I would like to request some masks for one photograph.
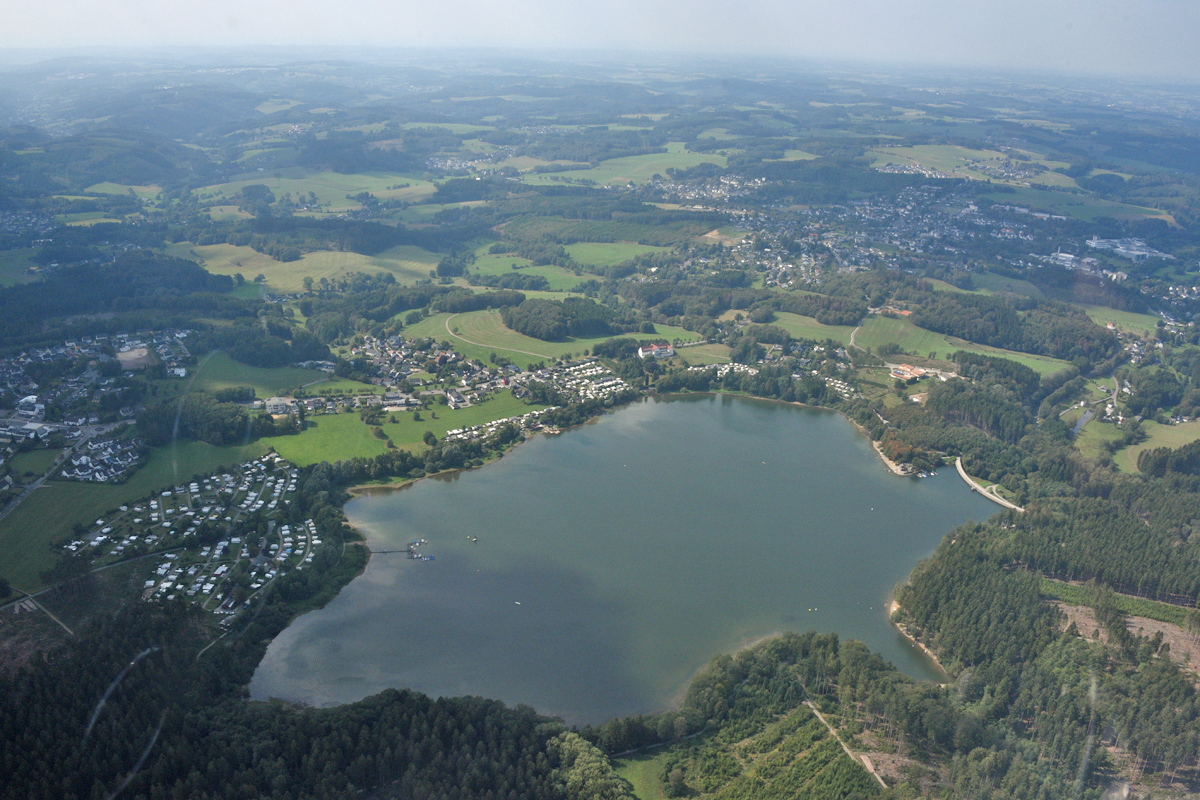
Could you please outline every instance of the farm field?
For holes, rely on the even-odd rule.
[[[253,387],[258,398],[263,399],[297,387],[326,379],[329,374],[319,371],[292,367],[270,368],[259,368],[237,362],[223,352],[217,352],[202,360],[196,369],[187,380],[192,388],[212,391],[241,386]],[[318,392],[319,386],[309,388],[310,395]]]
[[[1009,293],[1041,299],[1045,298],[1043,292],[1030,282],[991,273],[980,273],[972,276],[976,293],[986,294]]]
[[[0,252],[0,288],[21,283],[26,283],[36,280],[36,276],[26,271],[34,265],[30,257],[37,251],[33,249],[17,249]]]
[[[645,245],[629,242],[618,242],[614,243],[580,243],[569,245],[565,248],[570,256],[581,264],[590,266],[605,267],[621,263],[644,254],[664,251],[668,248]]]
[[[1105,443],[1118,440],[1122,434],[1116,426],[1093,419],[1083,427],[1074,440],[1074,446],[1084,456],[1094,460],[1099,458],[1102,452],[1101,448]]]
[[[60,481],[49,481],[29,497],[0,523],[0,574],[22,591],[36,591],[44,586],[39,573],[53,566],[59,554],[52,544],[68,537],[76,523],[88,524],[112,508],[144,496],[157,489],[175,484],[196,474],[209,474],[219,467],[239,463],[262,455],[267,449],[258,441],[245,447],[216,447],[199,442],[187,442],[154,450],[145,464],[125,484],[114,485]]]
[[[306,431],[296,435],[264,438],[262,444],[273,447],[285,458],[300,466],[357,457],[373,457],[383,453],[387,448],[385,441],[376,437],[356,413],[310,416]],[[427,448],[422,439],[426,431],[431,431],[440,439],[449,431],[523,414],[544,406],[529,406],[514,397],[510,391],[504,391],[479,404],[465,409],[451,410],[442,406],[434,406],[430,411],[420,410],[421,421],[414,420],[412,412],[397,412],[385,415],[384,419],[396,418],[394,423],[386,421],[380,426],[397,447],[417,450]]]
[[[16,454],[9,463],[15,476],[24,476],[27,472],[39,477],[45,474],[50,468],[58,456],[62,453],[61,449],[56,448],[52,449],[39,449],[23,453]]]
[[[1113,457],[1114,463],[1123,473],[1138,474],[1137,464],[1138,458],[1142,452],[1156,448],[1165,447],[1175,449],[1200,439],[1200,420],[1194,420],[1190,422],[1178,425],[1161,425],[1152,421],[1143,421],[1142,428],[1148,435],[1147,440],[1139,444],[1130,446],[1119,451]]]
[[[819,341],[831,339],[845,345],[849,344],[851,334],[854,330],[854,326],[835,326],[825,325],[819,322],[815,318],[786,312],[777,312],[775,321],[771,323],[785,330],[794,337]]]
[[[915,164],[953,176],[985,181],[990,178],[996,182],[1018,185],[1029,183],[1053,186],[1077,188],[1077,184],[1072,178],[1052,170],[1059,167],[1066,166],[1065,162],[1051,161],[1029,151],[1020,151],[1033,162],[1047,167],[1047,171],[1026,178],[1010,179],[993,176],[976,167],[967,167],[968,161],[982,162],[983,167],[998,168],[1009,157],[1004,153],[993,150],[983,150],[954,145],[915,145],[906,147],[885,147],[870,149],[869,153],[875,157],[873,164],[876,168],[889,164]]]
[[[574,287],[585,279],[564,268],[552,265],[534,266],[528,260],[512,254],[486,254],[478,256],[470,271],[482,275],[505,275],[516,274],[541,276],[546,278],[552,291],[564,291]],[[519,271],[511,269],[514,262],[520,266]]]
[[[676,351],[676,359],[685,362],[690,365],[705,365],[729,363],[731,349],[726,345],[715,343],[710,343],[682,349]]]
[[[593,169],[551,173],[526,174],[523,178],[524,182],[537,185],[555,183],[565,180],[572,183],[581,179],[588,180],[604,185],[625,185],[629,183],[645,183],[655,174],[666,174],[667,168],[685,169],[707,162],[723,167],[727,166],[727,158],[714,154],[692,153],[680,142],[672,142],[667,144],[667,152],[611,159],[603,162]]]
[[[128,185],[109,182],[102,182],[86,188],[86,192],[94,194],[109,194],[122,195],[127,194],[132,190],[135,195],[140,198],[154,198],[162,191],[161,187],[156,185]]]
[[[541,360],[562,358],[567,355],[582,356],[584,350],[613,337],[606,336],[583,339],[569,339],[563,342],[547,342],[522,335],[504,327],[498,311],[477,311],[457,315],[437,314],[403,331],[406,337],[431,337],[439,341],[448,340],[465,356],[487,362],[491,352],[508,357],[519,365],[530,363],[526,355]],[[658,325],[656,334],[621,334],[641,341],[668,340],[696,341],[699,337],[694,333],[680,328]],[[447,331],[447,319],[454,335]]]
[[[1098,324],[1104,326],[1111,322],[1119,331],[1143,337],[1153,336],[1156,332],[1156,326],[1160,318],[1154,315],[1122,311],[1102,306],[1082,306],[1091,319]]]
[[[1066,368],[1067,362],[1043,356],[1022,353],[976,344],[917,327],[904,318],[894,318],[872,315],[862,327],[855,339],[856,345],[877,350],[880,345],[895,343],[908,353],[927,358],[929,353],[936,353],[935,358],[947,360],[954,351],[963,350],[1006,358],[1026,365],[1043,375],[1051,374]],[[899,355],[888,357],[894,360],[903,357]]]
[[[362,208],[360,203],[345,196],[368,192],[381,200],[392,199],[416,201],[433,194],[436,188],[433,183],[417,178],[394,173],[361,173],[347,174],[331,172],[308,172],[296,167],[280,171],[281,177],[274,177],[275,173],[248,176],[238,180],[201,187],[195,191],[200,201],[218,202],[235,198],[246,185],[265,184],[278,198],[288,192],[294,197],[308,197],[310,192],[316,195],[318,203],[328,207],[322,210],[332,213]],[[406,188],[388,188],[406,184]]]
[[[414,246],[398,246],[372,257],[352,252],[320,251],[305,254],[297,261],[281,262],[248,247],[227,244],[197,245],[182,243],[165,248],[168,254],[187,259],[198,260],[209,272],[233,276],[239,273],[249,282],[262,273],[268,287],[278,292],[297,292],[303,290],[303,277],[312,277],[317,283],[322,278],[337,280],[352,272],[380,273],[391,272],[399,283],[409,283],[429,277],[429,270],[435,267],[440,257]]]
[[[1068,216],[1090,223],[1101,217],[1111,217],[1128,220],[1148,218],[1173,221],[1173,217],[1166,212],[1155,209],[1110,201],[1088,196],[1062,193],[1025,187],[1014,187],[1013,192],[995,192],[980,196],[978,202],[1028,207],[1033,211],[1039,211]]]

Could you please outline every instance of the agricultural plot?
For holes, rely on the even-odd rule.
[[[62,450],[56,449],[39,449],[15,455],[9,462],[9,466],[17,477],[43,476],[53,465],[56,459],[62,454]]]
[[[109,182],[102,182],[86,188],[86,192],[97,194],[124,195],[132,191],[138,198],[155,198],[162,190],[160,186],[154,185],[128,185]]]
[[[1154,315],[1122,311],[1102,306],[1082,306],[1088,315],[1096,324],[1104,326],[1111,322],[1118,331],[1144,338],[1154,336],[1157,330],[1156,326],[1160,318]]]
[[[519,274],[545,277],[549,284],[549,290],[553,292],[565,291],[574,287],[585,279],[566,269],[554,265],[534,266],[527,260],[511,254],[485,254],[478,257],[470,268],[471,272],[486,276]],[[512,270],[512,264],[518,264],[519,270]]]
[[[1026,365],[1043,375],[1052,374],[1068,367],[1067,362],[1043,356],[1021,353],[969,342],[917,327],[904,318],[890,318],[873,314],[861,328],[855,338],[856,345],[874,350],[885,344],[896,344],[905,351],[923,358],[934,352],[934,357],[946,360],[954,351],[963,350],[1010,359]],[[888,358],[899,359],[901,354]]]
[[[269,437],[260,440],[265,445],[274,447],[284,458],[301,467],[324,461],[333,461],[355,457],[371,457],[381,454],[387,449],[385,441],[374,436],[370,428],[354,413],[316,415],[307,421],[308,427],[301,433],[289,436]]]
[[[993,150],[983,150],[954,145],[916,145],[904,147],[880,147],[867,151],[875,158],[872,165],[878,168],[888,165],[916,165],[954,177],[1018,185],[1038,184],[1048,186],[1079,188],[1073,179],[1052,170],[1065,166],[1066,162],[1050,161],[1031,151],[1020,151],[1016,153],[1029,161],[1009,160],[1011,155]],[[1033,174],[1013,174],[1013,170],[1020,171],[1025,164],[1035,164],[1046,170]]]
[[[197,261],[211,273],[229,275],[242,274],[248,282],[261,274],[266,278],[266,286],[277,292],[297,292],[303,290],[303,278],[308,277],[319,283],[321,278],[337,280],[352,272],[380,273],[391,272],[399,283],[408,283],[427,278],[439,259],[437,255],[412,246],[399,246],[373,256],[337,251],[317,251],[305,254],[297,261],[281,262],[248,247],[225,244],[197,245],[185,243],[165,248],[170,255]]]
[[[188,376],[189,385],[193,388],[211,391],[242,386],[253,387],[258,398],[275,396],[282,392],[317,382],[324,382],[329,376],[324,372],[293,367],[269,368],[259,368],[237,362],[221,351],[201,360],[196,370]],[[318,393],[318,389],[314,386],[309,393]]]
[[[318,202],[331,213],[359,209],[362,205],[346,197],[368,192],[380,199],[394,199],[417,201],[432,194],[436,188],[433,183],[414,177],[391,173],[364,173],[348,174],[329,172],[310,172],[297,168],[290,168],[276,172],[251,175],[235,181],[202,187],[196,191],[199,200],[223,204],[232,203],[246,185],[265,184],[278,198],[289,192],[293,197],[308,197],[310,193],[315,194]]]
[[[0,287],[4,287],[36,280],[36,275],[28,271],[34,264],[30,257],[37,251],[33,249],[17,249],[0,252]]]
[[[1073,443],[1075,448],[1087,458],[1095,460],[1099,458],[1102,452],[1102,448],[1106,443],[1116,441],[1121,438],[1121,433],[1115,425],[1093,419],[1085,425],[1075,437]]]
[[[835,326],[825,325],[811,317],[785,312],[780,312],[775,315],[776,319],[772,324],[784,329],[794,338],[821,341],[832,339],[844,345],[849,344],[851,334],[854,330],[854,326]]]
[[[1161,425],[1152,421],[1144,421],[1141,428],[1149,435],[1146,441],[1120,450],[1113,457],[1114,462],[1122,472],[1136,475],[1138,458],[1142,452],[1161,447],[1176,449],[1200,439],[1200,419],[1177,425]]]
[[[1150,218],[1173,222],[1173,217],[1166,212],[1156,209],[1105,200],[1084,195],[1077,195],[1025,187],[1014,187],[1012,192],[993,192],[979,196],[978,203],[992,203],[1025,207],[1031,210],[1072,217],[1087,222],[1092,222],[1101,217],[1111,217],[1124,220],[1132,220]]]
[[[676,360],[695,366],[729,363],[731,349],[726,345],[715,343],[710,343],[676,350]]]
[[[267,450],[259,441],[244,447],[216,447],[199,442],[186,442],[153,450],[146,463],[126,483],[118,485],[56,481],[49,481],[36,491],[0,522],[0,574],[22,591],[36,591],[44,586],[40,574],[53,566],[59,555],[52,545],[67,538],[76,524],[88,525],[106,510],[142,497],[165,486],[174,485],[197,474],[209,474],[218,468],[261,456]]]
[[[505,327],[498,311],[477,311],[455,315],[434,315],[405,330],[404,335],[408,337],[430,337],[439,341],[448,340],[464,356],[487,362],[492,352],[509,358],[521,366],[531,362],[530,358],[541,360],[564,358],[569,355],[580,357],[584,350],[613,337],[606,336],[582,339],[569,338],[562,342],[547,342],[522,335]],[[659,325],[655,334],[621,334],[641,341],[666,340],[695,341],[699,338],[695,333],[680,328]]]
[[[579,243],[570,245],[565,248],[570,256],[578,263],[589,266],[604,267],[619,264],[641,255],[663,251],[666,248],[638,244],[630,242],[617,242],[613,243]]]
[[[1030,282],[991,273],[981,273],[972,276],[976,294],[993,294],[1006,293],[1026,296],[1038,299],[1045,299],[1043,292]]]
[[[631,183],[646,183],[656,174],[665,175],[668,168],[685,169],[704,163],[713,163],[725,168],[728,159],[716,154],[691,153],[680,141],[667,144],[667,152],[611,159],[603,162],[593,169],[551,173],[526,174],[523,179],[527,184],[543,184],[588,180],[603,185],[625,185]]]

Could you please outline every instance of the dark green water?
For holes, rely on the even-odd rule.
[[[302,617],[275,640],[251,682],[251,694],[321,705],[354,701],[388,687],[411,688],[433,695],[480,695],[528,705],[576,724],[664,709],[678,698],[690,677],[713,657],[779,631],[816,629],[862,640],[911,676],[936,678],[932,666],[889,625],[885,608],[893,588],[958,523],[990,517],[999,507],[970,492],[951,467],[923,481],[893,476],[879,460],[865,438],[837,413],[737,398],[707,396],[637,403],[561,436],[539,437],[487,468],[355,500],[345,510],[375,550],[394,549],[423,536],[432,563],[383,553],[327,607]]]

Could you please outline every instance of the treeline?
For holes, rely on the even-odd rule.
[[[501,309],[502,320],[507,327],[519,333],[547,341],[562,341],[568,337],[589,338],[639,330],[653,333],[653,325],[632,315],[619,315],[611,308],[588,298],[569,297],[561,301],[542,299],[528,299],[515,307],[506,307]]]
[[[1069,361],[1079,359],[1083,369],[1112,359],[1120,353],[1120,345],[1114,334],[1096,325],[1081,311],[1062,304],[1047,304],[1024,298],[1002,299],[990,296],[943,292],[926,299],[912,315],[911,320],[920,327],[994,347],[1044,355]]]
[[[1187,475],[1200,475],[1200,440],[1176,449],[1161,447],[1143,451],[1138,457],[1137,468],[1143,474],[1154,477],[1162,477],[1169,473],[1177,473]]]
[[[138,413],[136,419],[139,438],[150,446],[162,446],[177,440],[201,441],[216,446],[243,444],[255,438],[299,433],[299,423],[289,415],[277,420],[265,413],[252,415],[248,408],[233,402],[223,402],[209,393],[193,391],[172,400],[149,405]]]

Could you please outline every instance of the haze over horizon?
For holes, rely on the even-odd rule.
[[[0,49],[26,51],[33,49],[292,46],[432,48],[481,47],[520,50],[626,50],[722,56],[754,55],[817,60],[835,59],[972,68],[1031,69],[1085,74],[1164,78],[1193,83],[1200,75],[1200,4],[1183,0],[1097,0],[1086,4],[1077,0],[935,0],[896,2],[885,0],[848,0],[837,4],[813,1],[755,0],[739,4],[716,0],[663,0],[654,4],[615,0],[587,7],[567,6],[545,0],[521,0],[503,5],[472,0],[448,0],[439,4],[390,3],[374,0],[338,4],[265,0],[252,4],[218,0],[204,4],[128,0],[116,5],[83,3],[79,0],[48,0],[7,9]]]

